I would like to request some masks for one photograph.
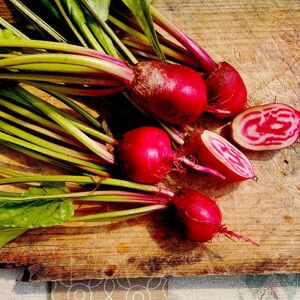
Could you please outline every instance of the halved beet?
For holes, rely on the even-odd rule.
[[[231,124],[231,133],[233,141],[243,148],[256,151],[270,150],[283,149],[295,143],[299,137],[300,133],[300,112],[285,104],[281,103],[273,103],[264,105],[253,107],[246,110],[235,117]]]
[[[224,138],[217,134],[208,130],[196,130],[190,134],[187,140],[185,148],[187,152],[197,158],[198,162],[205,166],[213,169],[225,176],[228,181],[241,181],[254,178],[255,174],[251,163],[247,157],[239,150]]]

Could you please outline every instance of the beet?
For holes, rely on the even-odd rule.
[[[214,114],[219,118],[225,118],[233,116],[240,112],[244,110],[247,100],[247,92],[246,87],[241,77],[235,68],[226,62],[219,63],[218,68],[209,73],[208,77],[205,80],[206,85],[207,89],[208,105],[205,110]]]
[[[281,103],[272,103],[270,104],[263,105],[250,108],[236,116],[231,125],[231,135],[234,142],[243,148],[249,150],[258,151],[282,149],[292,145],[297,141],[300,135],[300,112],[288,105]]]
[[[214,238],[215,235],[219,233],[223,234],[228,237],[235,237],[243,240],[249,243],[259,246],[260,245],[256,242],[227,229],[226,226],[222,225],[222,213],[216,201],[205,195],[195,190],[185,188],[187,189],[182,189],[171,199],[171,203],[175,208],[175,212],[179,220],[184,226],[187,237],[191,240],[202,242],[207,242]]]
[[[140,127],[124,134],[118,145],[118,157],[120,166],[123,172],[127,177],[136,182],[153,184],[160,181],[171,171],[174,160],[174,155],[171,146],[170,138],[168,136],[165,132],[158,128],[152,127]]]
[[[198,162],[205,166],[213,169],[224,175],[228,181],[242,181],[248,179],[254,178],[255,174],[251,163],[245,155],[239,150],[224,138],[217,134],[207,130],[196,130],[190,134],[185,145],[185,151],[197,158]]]
[[[157,61],[149,61],[139,63],[136,68],[136,84],[131,88],[130,95],[135,102],[140,106],[162,120],[175,124],[184,124],[194,122],[203,111],[207,103],[206,98],[206,89],[204,81],[199,73],[190,68],[179,65],[168,64]]]

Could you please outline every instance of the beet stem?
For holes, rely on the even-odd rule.
[[[199,62],[205,71],[210,72],[217,68],[217,63],[211,58],[209,54],[194,41],[183,32],[183,31],[173,24],[155,8],[151,4],[151,12],[157,25],[158,25],[168,32],[172,36],[176,39],[189,50],[189,51]]]
[[[196,164],[187,158],[185,157],[180,157],[176,160],[179,161],[183,163],[189,167],[194,170],[211,174],[220,178],[224,180],[225,178],[225,176],[224,176],[218,172],[210,168],[198,165],[199,164]]]

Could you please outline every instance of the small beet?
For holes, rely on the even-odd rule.
[[[175,212],[180,222],[184,225],[187,237],[191,240],[202,242],[207,242],[213,239],[215,235],[219,233],[229,237],[235,237],[255,245],[259,245],[258,243],[231,231],[226,228],[226,226],[222,225],[222,213],[216,201],[205,195],[193,189],[181,189],[171,200],[171,205],[175,206]]]
[[[120,167],[126,176],[135,182],[152,184],[160,181],[171,171],[174,160],[174,155],[171,146],[171,141],[167,134],[159,128],[151,127],[142,127],[132,130],[131,130],[124,134],[118,145],[118,155]]]

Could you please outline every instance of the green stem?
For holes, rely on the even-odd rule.
[[[100,53],[92,49],[86,48],[79,46],[68,44],[53,42],[48,41],[30,40],[22,40],[2,39],[0,42],[0,47],[9,47],[16,48],[29,49],[31,54],[33,48],[40,52],[40,49],[55,51],[65,53],[82,55],[108,61],[115,64],[120,66],[127,67],[126,63],[119,59],[113,58],[105,54]]]
[[[22,194],[20,193],[16,193],[10,192],[0,191],[0,197],[18,197]]]
[[[116,143],[116,140],[95,129],[88,126],[69,114],[61,110],[49,103],[46,104],[67,119],[75,126],[82,131],[107,143],[114,144]],[[19,100],[23,104],[31,108],[34,107],[32,103],[32,96],[34,99],[34,103],[39,102],[43,108],[45,101],[41,99],[27,90],[20,86],[17,85],[10,89],[14,92],[13,96],[9,94],[12,100]],[[55,125],[54,129],[60,131],[69,136],[74,137],[71,135],[61,127],[53,123]],[[49,123],[44,124],[49,127]],[[8,93],[4,91],[4,95]],[[3,91],[0,90],[1,94]],[[18,113],[18,109],[16,112]]]
[[[31,110],[27,110],[8,101],[0,98],[0,105],[4,106],[12,111],[25,117],[52,130],[52,131],[59,132],[64,135],[73,138],[73,136],[66,131],[60,126],[55,123],[36,114],[31,111],[34,106],[32,105],[31,100],[31,96],[36,97],[36,101],[40,101],[41,105],[45,102],[28,91],[20,86],[16,86],[9,89],[0,90],[0,94],[10,99],[26,106],[30,108]],[[53,109],[67,118],[79,129],[90,135],[95,137],[103,141],[111,144],[115,144],[116,140],[102,133],[98,130],[91,128],[83,123],[82,123],[75,118],[64,112],[60,110],[48,103]]]
[[[138,61],[130,51],[119,38],[115,33],[107,24],[107,23],[100,18],[98,16],[94,11],[86,0],[82,0],[83,3],[87,9],[93,16],[98,22],[101,26],[116,44],[122,51],[133,64],[137,64],[139,62]]]
[[[64,75],[58,75],[36,74],[32,74],[17,72],[19,73],[6,72],[8,73],[0,73],[0,79],[17,80],[21,81],[30,80],[34,80],[44,82],[53,82],[71,84],[77,84],[79,83],[83,85],[93,85],[109,87],[117,87],[122,86],[122,82],[114,79],[105,78],[101,78],[93,76],[84,76],[86,77],[70,75],[72,76]]]
[[[92,88],[83,86],[75,87],[72,85],[68,86],[54,83],[40,83],[36,81],[30,81],[22,80],[23,83],[34,86],[40,89],[52,91],[50,92],[57,92],[62,93],[67,95],[80,96],[87,96],[100,97],[112,95],[116,94],[120,92],[124,91],[125,87],[123,86],[116,87],[110,88]]]
[[[74,150],[67,147],[62,146],[55,143],[50,142],[47,140],[39,137],[35,135],[29,133],[1,120],[0,121],[0,130],[1,130],[12,135],[20,138],[33,144],[35,144],[47,149],[63,154],[68,153],[69,156],[83,160],[91,162],[99,163],[100,161],[98,157],[90,154]]]
[[[100,186],[103,185],[114,186],[122,188],[127,188],[147,192],[159,195],[165,197],[169,198],[174,196],[173,192],[167,189],[160,188],[152,185],[141,184],[129,181],[117,179],[109,178],[105,178],[97,176],[89,176],[67,175],[34,175],[32,176],[21,176],[12,178],[0,179],[0,185],[8,184],[12,183],[35,182],[71,182],[91,184],[95,184]]]
[[[107,168],[99,164],[96,164],[89,162],[76,158],[71,157],[67,155],[59,153],[55,151],[50,150],[28,142],[22,140],[12,136],[6,134],[2,132],[0,132],[0,140],[2,140],[6,142],[12,143],[19,146],[27,148],[31,150],[36,151],[43,154],[48,155],[57,159],[66,161],[71,163],[75,165],[84,166],[94,169],[99,170],[99,175],[108,176],[110,175],[106,172],[102,170],[106,169]]]
[[[10,195],[0,195],[0,201],[7,201],[28,202],[38,200],[52,200],[69,198],[73,198],[73,200],[80,201],[103,202],[129,203],[144,204],[167,204],[168,200],[164,198],[157,196],[148,194],[144,194],[133,192],[122,191],[116,190],[105,190],[103,191],[92,191],[72,193],[68,193],[48,195],[40,196],[41,195],[31,196],[23,196],[18,194],[17,196],[12,195],[9,199],[8,196]]]
[[[93,48],[101,53],[105,53],[103,49],[95,38],[86,24],[83,24],[81,29],[84,34],[86,38],[89,42],[92,47]]]
[[[86,170],[87,170],[87,167],[81,166],[77,166],[75,167],[70,164],[65,163],[61,161],[53,159],[50,157],[41,154],[30,150],[26,148],[18,146],[14,144],[1,141],[0,142],[1,143],[10,148],[31,157],[41,161],[43,161],[47,163],[64,169],[78,174],[79,173],[83,173],[79,171],[79,169]],[[93,170],[89,169],[89,173],[96,174],[98,173],[98,170],[96,169]],[[22,174],[15,174],[17,175],[12,175],[15,176],[19,176]]]
[[[154,19],[158,25],[165,30],[186,48],[201,65],[205,71],[210,72],[217,69],[218,65],[210,56],[207,52],[203,49],[194,41],[190,38],[180,29],[171,22],[153,6],[150,4],[151,9],[151,13]]]
[[[66,134],[66,133],[61,127],[54,123],[22,107],[9,102],[9,101],[0,98],[0,105],[20,115],[46,127],[53,131],[63,133],[61,134]],[[7,91],[1,90],[0,89],[0,94],[5,96],[6,94],[8,95]],[[16,98],[13,98],[9,97],[9,99],[16,100]]]
[[[51,95],[58,99],[66,105],[71,108],[97,128],[100,129],[102,128],[101,123],[87,111],[73,101],[69,98],[65,96],[58,93],[52,92]]]
[[[90,215],[83,216],[73,217],[70,222],[88,221],[95,222],[117,221],[126,220],[133,218],[139,217],[159,210],[163,210],[167,207],[164,205],[150,205],[142,207],[132,209],[109,212],[106,212]]]
[[[21,71],[43,72],[47,71],[47,73],[62,73],[76,75],[78,74],[82,76],[89,75],[97,76],[101,76],[105,75],[105,72],[98,71],[90,67],[86,67],[78,66],[70,64],[66,65],[66,64],[45,63],[41,64],[37,63],[38,64],[30,64],[18,65],[18,70]]]
[[[64,136],[62,136],[54,132],[37,125],[27,122],[19,118],[17,118],[4,112],[0,111],[0,117],[26,128],[54,139],[72,146],[78,147],[79,145],[78,143]]]
[[[194,67],[198,67],[198,63],[193,59],[184,54],[167,47],[161,44],[161,48],[166,55],[168,57],[175,60],[187,65]],[[141,43],[125,38],[127,39],[122,39],[123,43],[128,46],[131,47],[153,54],[155,53],[152,47],[147,43],[143,40],[143,43]]]
[[[100,22],[102,26],[107,33],[127,57],[131,62],[133,64],[137,64],[138,62],[138,61],[131,52],[121,40],[115,33],[107,24],[106,22],[102,21]]]
[[[10,169],[9,168],[0,166],[0,173],[2,176],[15,177],[20,176],[20,173],[17,172]]]
[[[17,87],[16,88],[21,94],[27,96],[31,103],[40,110],[42,111],[49,117],[71,134],[89,149],[93,152],[98,155],[105,160],[110,163],[114,163],[114,159],[113,155],[106,150],[99,146],[99,144],[90,138],[75,126],[74,124],[64,117],[49,105],[45,102],[41,101],[38,97],[28,92],[24,92],[24,89]]]
[[[18,65],[28,64],[33,63],[41,63],[39,64],[48,63],[60,63],[68,65],[69,64],[81,66],[93,67],[95,70],[107,72],[109,74],[121,80],[126,84],[130,84],[134,81],[135,77],[134,71],[128,67],[124,68],[113,63],[103,60],[85,56],[73,54],[60,54],[45,53],[41,54],[37,54],[25,55],[15,57],[5,58],[0,61],[0,68],[14,69],[18,69]]]

